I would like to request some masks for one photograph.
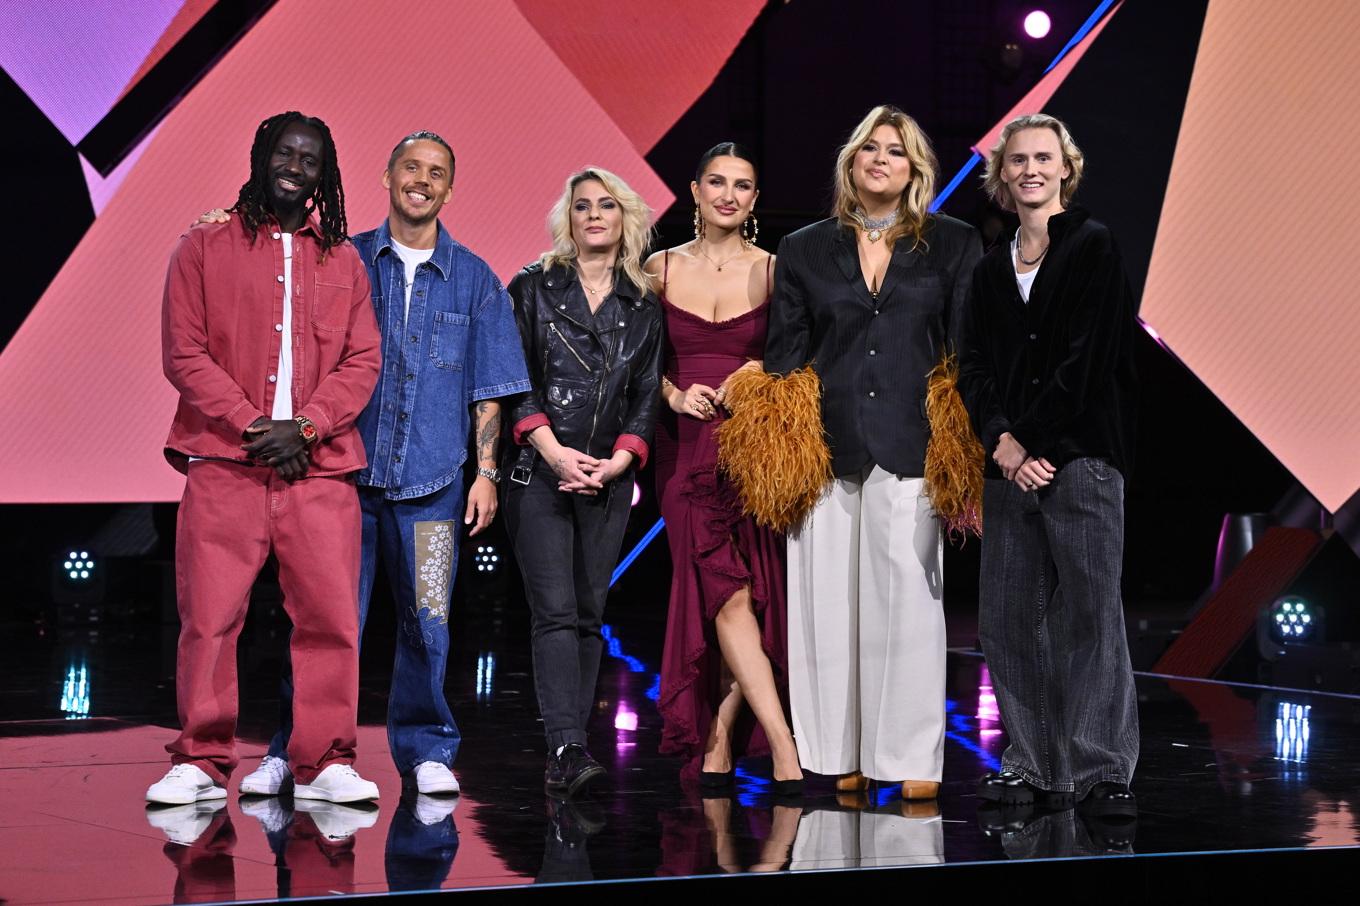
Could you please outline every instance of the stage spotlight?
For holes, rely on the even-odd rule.
[[[71,550],[62,563],[62,568],[66,572],[68,580],[76,583],[89,581],[95,569],[95,563],[88,551],[83,550],[79,551]]]
[[[1041,10],[1035,10],[1028,13],[1024,19],[1024,29],[1029,38],[1038,39],[1046,37],[1051,29],[1051,20],[1048,14]]]
[[[1282,643],[1306,641],[1311,640],[1316,634],[1315,616],[1307,601],[1297,597],[1286,597],[1277,600],[1271,609],[1271,629],[1273,638]]]
[[[473,560],[479,573],[494,573],[498,571],[500,564],[500,556],[493,544],[477,545]]]
[[[1272,604],[1261,611],[1257,625],[1258,650],[1265,660],[1274,661],[1285,655],[1289,647],[1303,644],[1316,645],[1324,641],[1325,612],[1321,607],[1297,595],[1285,595],[1275,600]]]
[[[62,549],[50,559],[50,591],[53,603],[59,606],[74,605],[96,605],[102,602],[105,594],[106,576],[105,562],[97,562],[88,548],[69,547]]]

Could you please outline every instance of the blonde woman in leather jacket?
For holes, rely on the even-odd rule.
[[[573,174],[548,219],[555,246],[509,283],[533,388],[510,407],[513,444],[508,453],[504,514],[531,611],[531,635],[536,687],[548,746],[545,785],[550,792],[572,795],[606,775],[587,751],[586,722],[592,708],[603,641],[601,630],[605,600],[629,515],[635,471],[646,463],[659,401],[662,337],[662,314],[641,267],[649,235],[650,212],[643,200],[615,175],[596,167]]]

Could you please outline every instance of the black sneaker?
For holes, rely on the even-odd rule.
[[[1137,817],[1138,809],[1136,797],[1126,784],[1108,781],[1103,781],[1094,785],[1080,803],[1080,808],[1083,813],[1099,817],[1132,819]]]
[[[574,796],[589,785],[605,777],[607,772],[581,745],[573,744],[565,747],[560,755],[549,754],[545,771],[545,787],[551,793],[568,797]]]
[[[981,778],[977,785],[977,794],[984,801],[997,803],[1004,806],[1033,806],[1050,811],[1060,811],[1073,807],[1073,793],[1045,790],[1029,783],[1018,773],[1011,771],[989,772]]]

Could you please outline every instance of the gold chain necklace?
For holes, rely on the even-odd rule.
[[[718,272],[721,272],[726,265],[740,256],[743,252],[738,252],[732,255],[720,262],[716,261],[704,251],[702,243],[696,243],[696,246],[702,256],[712,264],[713,264]]]
[[[583,287],[593,296],[598,296],[601,291],[607,292],[612,287],[613,283],[612,274],[603,291],[591,286],[586,280],[582,271],[578,267],[578,276]]]

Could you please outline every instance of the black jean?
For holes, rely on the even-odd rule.
[[[985,484],[980,597],[979,634],[1009,742],[1002,764],[1042,790],[1075,792],[1080,799],[1099,781],[1130,782],[1139,753],[1137,705],[1123,618],[1120,583],[1123,549],[1123,479],[1119,471],[1100,459],[1082,458],[1061,467],[1048,487],[1025,493],[1012,482],[991,480]]]
[[[616,565],[631,506],[633,471],[625,472],[596,497],[557,491],[558,478],[540,462],[527,485],[507,480],[504,501],[504,515],[531,612],[531,642],[536,690],[549,750],[571,744],[586,745],[586,724],[594,702],[596,681],[603,647],[602,620],[612,572]]]

